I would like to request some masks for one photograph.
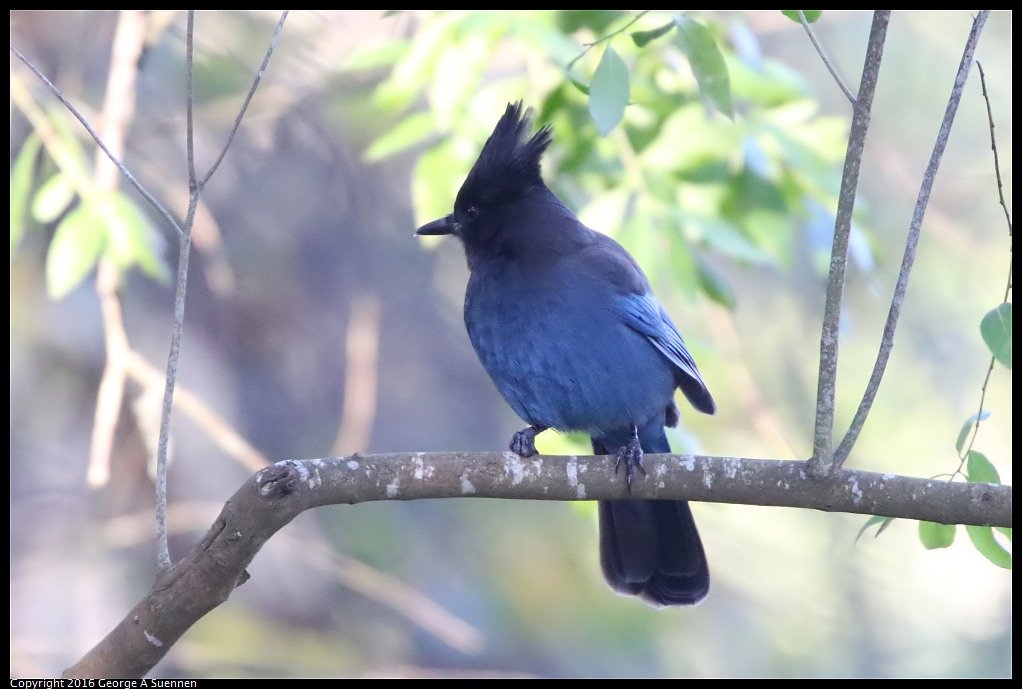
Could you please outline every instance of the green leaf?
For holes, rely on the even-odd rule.
[[[982,453],[975,451],[969,451],[967,462],[967,477],[969,482],[999,484],[1001,483],[998,472],[991,462]]]
[[[587,96],[590,94],[590,88],[578,80],[574,78],[569,76],[570,82],[582,93]]]
[[[817,21],[822,14],[822,10],[802,10],[803,13],[806,19],[807,23],[813,23]],[[781,10],[782,14],[796,23],[801,24],[801,22],[797,10]]]
[[[862,526],[854,542],[857,543],[865,532],[872,526],[876,524],[881,524],[873,538],[879,537],[893,522],[895,518],[874,515]]]
[[[654,40],[662,36],[675,27],[674,21],[665,24],[655,29],[642,31],[637,31],[630,34],[635,45],[640,48],[645,46]]]
[[[99,197],[92,203],[103,219],[107,237],[106,250],[118,266],[123,270],[137,265],[147,276],[159,281],[165,281],[169,275],[169,271],[162,259],[163,242],[160,236],[152,226],[148,218],[133,201],[122,193],[116,191]]]
[[[919,537],[922,544],[926,549],[930,550],[949,547],[954,541],[956,525],[948,525],[925,521],[919,521]]]
[[[734,119],[734,109],[730,86],[730,80],[725,60],[716,43],[711,32],[703,25],[686,17],[677,16],[673,19],[679,30],[675,34],[675,42],[688,59],[703,99],[709,106],[730,118]]]
[[[102,216],[97,212],[94,204],[83,203],[68,213],[59,224],[49,248],[46,261],[46,277],[48,294],[53,299],[60,299],[79,285],[95,266],[105,243],[105,235]]]
[[[68,208],[75,196],[75,188],[72,182],[71,176],[62,172],[57,172],[41,185],[34,198],[32,205],[32,215],[39,223],[49,223],[55,221]]]
[[[410,44],[406,54],[396,62],[386,79],[379,84],[373,92],[372,99],[374,105],[384,111],[402,111],[410,107],[432,80],[438,61],[446,48],[456,41],[454,25],[458,16],[454,14],[442,14],[433,21],[427,22]]]
[[[1008,527],[995,527],[998,532],[1002,533],[1006,537],[1009,542],[1012,542],[1012,529]]]
[[[29,193],[32,185],[36,159],[41,145],[41,139],[35,133],[28,135],[11,168],[10,191],[11,252],[12,257],[24,232],[24,217]]]
[[[970,416],[963,424],[956,441],[956,449],[959,454],[963,451],[966,441],[971,430],[976,422],[985,420],[990,416],[991,412],[986,409],[981,412]]]
[[[981,334],[994,357],[1010,371],[1012,367],[1012,304],[1008,302],[1003,302],[984,316],[980,325]]]
[[[601,135],[605,136],[616,127],[623,117],[629,98],[630,91],[628,70],[625,64],[609,44],[600,61],[590,85],[589,104],[590,113]]]
[[[1012,555],[995,540],[992,527],[967,525],[966,530],[972,543],[980,553],[994,564],[1005,569],[1012,570]]]
[[[432,114],[428,112],[420,112],[411,115],[403,119],[392,129],[375,140],[365,152],[365,160],[373,162],[382,160],[408,148],[426,139],[434,130],[435,123]]]

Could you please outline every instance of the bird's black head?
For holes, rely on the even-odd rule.
[[[483,148],[476,162],[468,174],[457,196],[453,214],[419,227],[415,234],[424,235],[454,234],[465,241],[471,237],[473,227],[486,223],[488,214],[501,207],[519,200],[534,188],[545,188],[540,169],[541,155],[551,142],[552,130],[546,125],[530,138],[529,133],[532,127],[531,110],[522,111],[522,103],[510,103]]]

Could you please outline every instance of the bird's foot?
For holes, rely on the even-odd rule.
[[[637,437],[633,436],[628,443],[620,448],[617,453],[617,460],[615,466],[615,474],[623,463],[625,467],[626,485],[628,492],[630,491],[636,468],[644,475],[647,475],[643,465],[643,452],[639,441]]]
[[[522,457],[529,457],[537,454],[535,446],[535,439],[537,435],[548,428],[539,424],[535,424],[525,429],[516,432],[512,438],[510,445],[510,450]]]

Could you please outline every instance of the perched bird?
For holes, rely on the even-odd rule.
[[[418,228],[417,235],[454,235],[462,241],[470,271],[464,306],[465,325],[476,353],[504,399],[529,427],[513,435],[511,450],[523,456],[535,455],[534,437],[548,428],[589,433],[595,454],[616,454],[630,489],[635,469],[642,470],[642,452],[670,453],[664,427],[677,425],[679,413],[672,396],[677,387],[697,410],[713,415],[716,406],[678,331],[651,290],[649,281],[631,255],[611,238],[588,228],[544,185],[539,159],[551,142],[552,130],[546,126],[530,137],[531,115],[519,103],[509,104],[457,194],[453,213]],[[655,606],[695,604],[709,592],[709,572],[703,548],[687,501],[624,500],[599,502],[600,556],[604,576],[617,592],[639,596]]]

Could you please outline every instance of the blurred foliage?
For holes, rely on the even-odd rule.
[[[834,162],[840,159],[843,144],[841,120],[817,117],[807,88],[794,73],[761,58],[754,46],[747,47],[748,61],[729,53],[737,68],[736,89],[744,109],[743,125],[722,121],[701,105],[701,98],[731,116],[733,110],[727,64],[710,31],[690,18],[677,16],[656,27],[663,17],[644,12],[634,18],[621,11],[442,13],[426,15],[408,45],[388,41],[360,48],[346,65],[357,71],[390,67],[373,93],[374,104],[386,112],[408,107],[403,117],[369,147],[366,158],[377,161],[415,146],[421,149],[411,183],[419,223],[448,213],[456,191],[493,124],[484,115],[520,94],[538,107],[540,123],[552,123],[556,130],[556,151],[548,156],[547,177],[555,190],[593,226],[618,235],[656,281],[665,282],[692,296],[699,292],[728,307],[735,306],[735,290],[706,257],[712,254],[740,262],[779,266],[792,256],[797,225],[789,221],[812,194],[831,209],[836,204]],[[499,66],[496,78],[483,68],[494,63],[498,50],[534,58]],[[587,443],[555,443],[548,450],[581,450]],[[827,171],[831,184],[821,184],[814,172]],[[613,48],[616,43],[631,62],[629,66]],[[676,41],[655,41],[673,31]],[[630,87],[630,73],[636,75],[634,93]],[[617,128],[611,141],[600,138]],[[801,128],[803,136],[785,134]],[[426,99],[426,110],[415,106]]]
[[[82,137],[76,134],[78,124],[61,104],[45,110],[34,100],[17,75],[11,72],[11,98],[32,124],[33,134],[26,139],[11,168],[11,259],[24,232],[26,218],[25,207],[29,207],[36,227],[56,226],[47,254],[46,273],[48,294],[55,299],[64,297],[92,273],[101,258],[110,258],[122,272],[136,266],[149,277],[164,282],[168,279],[168,268],[162,257],[164,242],[136,202],[121,192],[97,189],[90,172]],[[36,165],[41,143],[48,156],[42,164]]]
[[[446,12],[426,15],[412,39],[399,47],[391,40],[361,48],[347,63],[348,70],[390,68],[373,93],[373,103],[383,111],[405,113],[366,153],[374,161],[415,146],[422,149],[412,179],[417,222],[448,214],[455,193],[485,139],[502,104],[520,98],[539,109],[538,124],[550,123],[555,129],[555,149],[547,158],[546,178],[554,189],[589,225],[618,236],[656,282],[671,282],[691,297],[699,293],[733,309],[736,291],[709,258],[780,267],[791,265],[800,224],[809,220],[809,207],[822,208],[832,227],[847,119],[822,116],[804,79],[778,62],[763,57],[754,37],[746,31],[741,53],[718,24],[713,29],[689,17],[644,12],[635,17],[621,11],[510,12]],[[505,52],[530,57],[519,62],[499,61]],[[673,40],[654,40],[671,33]]]
[[[519,426],[472,358],[458,315],[465,271],[457,246],[422,253],[409,236],[416,225],[449,212],[458,187],[506,102],[522,100],[556,130],[544,178],[592,228],[614,234],[639,260],[679,323],[722,408],[713,419],[687,417],[670,438],[677,451],[750,456],[799,456],[810,444],[819,313],[848,119],[847,106],[809,46],[795,11],[751,13],[630,13],[609,11],[293,13],[237,141],[204,196],[190,290],[182,386],[195,389],[269,457],[322,456],[335,438],[345,372],[342,346],[351,300],[366,291],[382,299],[378,407],[367,451],[495,449]],[[1011,529],[969,528],[956,547],[922,550],[918,539],[949,542],[958,529],[802,511],[707,504],[694,506],[714,572],[713,594],[697,609],[658,611],[609,594],[598,573],[593,505],[457,500],[332,507],[304,516],[287,530],[380,569],[476,627],[486,640],[481,652],[452,647],[298,550],[272,540],[251,565],[252,579],[177,644],[154,674],[222,676],[396,675],[691,676],[1011,676],[1011,590],[1010,567]],[[56,674],[102,636],[151,583],[151,490],[139,428],[123,413],[111,486],[92,492],[83,481],[104,334],[87,277],[99,256],[115,258],[123,272],[126,327],[133,347],[160,363],[171,319],[167,287],[138,278],[161,275],[171,233],[128,190],[106,198],[91,190],[92,142],[12,59],[11,193],[11,677]],[[1011,261],[993,194],[985,116],[967,96],[934,194],[893,364],[851,461],[867,469],[924,475],[946,469],[960,420],[974,410],[990,352],[1000,361],[985,406],[964,425],[956,446],[968,481],[1011,481],[1010,301],[990,312],[991,290]],[[913,200],[970,17],[963,13],[894,15],[857,205],[843,331],[838,415],[851,416],[874,355]],[[183,209],[183,15],[165,12],[140,65],[139,99],[125,160],[155,194]],[[217,154],[277,19],[277,13],[199,12],[195,64],[199,166]],[[102,103],[113,13],[12,11],[12,43],[34,58],[76,104]],[[222,503],[245,475],[191,421],[177,415],[170,495],[177,505]],[[805,11],[845,74],[858,74],[868,13]],[[1001,155],[1011,189],[1011,60],[991,70]],[[988,25],[983,47],[998,57],[1011,45],[1010,12]],[[543,434],[545,452],[589,451],[584,437]],[[174,552],[190,547],[213,517],[203,515],[180,536]],[[126,538],[117,522],[143,512],[145,537]],[[369,579],[385,599],[403,600],[384,576]],[[879,538],[853,539],[876,525]]]

